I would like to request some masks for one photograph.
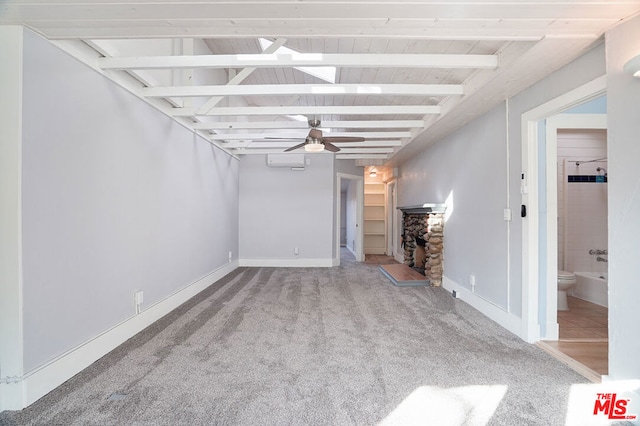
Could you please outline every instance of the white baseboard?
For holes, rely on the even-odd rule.
[[[303,258],[299,259],[267,258],[245,258],[243,259],[239,259],[239,266],[244,267],[330,267],[334,266],[334,258],[323,258],[309,259]]]
[[[221,267],[173,294],[118,324],[88,341],[68,351],[55,359],[22,377],[17,379],[15,383],[0,383],[0,394],[8,396],[4,399],[6,406],[1,406],[0,410],[16,410],[21,409],[31,404],[123,343],[208,287],[238,267],[238,261],[233,261]]]
[[[404,263],[404,254],[400,253],[396,253],[394,256],[394,259],[400,263]]]
[[[446,290],[451,291],[455,290],[459,298],[473,307],[484,315],[512,333],[522,338],[522,330],[521,319],[513,314],[505,310],[470,291],[466,288],[461,286],[445,276],[443,278],[443,286]]]

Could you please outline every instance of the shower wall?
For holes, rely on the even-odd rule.
[[[587,163],[583,162],[607,157],[607,140],[606,130],[558,130],[558,268],[570,271],[607,272],[607,263],[597,260],[598,255],[590,255],[589,250],[604,250],[608,248],[607,237],[607,201],[608,195],[606,171],[608,167],[606,159]],[[576,161],[582,163],[576,166]],[[606,259],[606,255],[599,256]]]

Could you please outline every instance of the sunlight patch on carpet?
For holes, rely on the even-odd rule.
[[[403,426],[432,424],[443,425],[483,425],[487,424],[507,391],[507,385],[490,385],[488,386],[468,386],[453,388],[444,388],[425,386],[418,387],[397,406],[380,424],[386,426],[405,425]]]

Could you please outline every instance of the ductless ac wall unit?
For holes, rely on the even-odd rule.
[[[276,167],[299,168],[304,168],[305,164],[305,155],[296,153],[294,154],[267,154],[267,165],[270,167]]]

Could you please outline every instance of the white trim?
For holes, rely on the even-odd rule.
[[[397,226],[398,225],[397,196],[397,179],[393,177],[390,181],[386,182],[386,202],[385,206],[387,210],[386,214],[387,218],[387,254],[395,258],[398,249],[396,245],[399,238]]]
[[[0,93],[4,94],[0,107],[0,272],[0,349],[0,411],[19,405],[23,399],[24,389],[21,382],[8,385],[3,382],[21,378],[23,371],[23,280],[22,247],[22,107],[24,29],[20,26],[0,26],[0,49],[3,53],[4,64],[0,67]]]
[[[334,266],[334,258],[297,259],[277,258],[244,258],[238,260],[239,266],[244,267],[330,267]]]
[[[479,296],[443,275],[443,288],[450,292],[455,290],[459,299],[465,302],[507,330],[514,334],[519,336],[522,328],[521,319],[515,315]]]
[[[539,327],[538,308],[539,261],[538,257],[539,243],[539,222],[537,213],[539,209],[539,191],[537,183],[538,157],[538,121],[556,115],[565,110],[600,96],[606,92],[606,76],[601,76],[569,92],[524,113],[521,118],[522,144],[522,171],[525,175],[525,179],[522,183],[522,204],[527,206],[528,214],[522,221],[522,327],[520,335],[526,342],[533,343],[540,339]]]
[[[41,367],[27,374],[16,383],[8,384],[0,384],[7,393],[16,393],[24,387],[24,393],[20,399],[23,404],[4,407],[2,409],[21,409],[31,404],[129,339],[170,312],[237,268],[239,263],[233,261],[212,272],[175,293],[143,310],[140,314],[134,315],[88,341],[70,350]]]

